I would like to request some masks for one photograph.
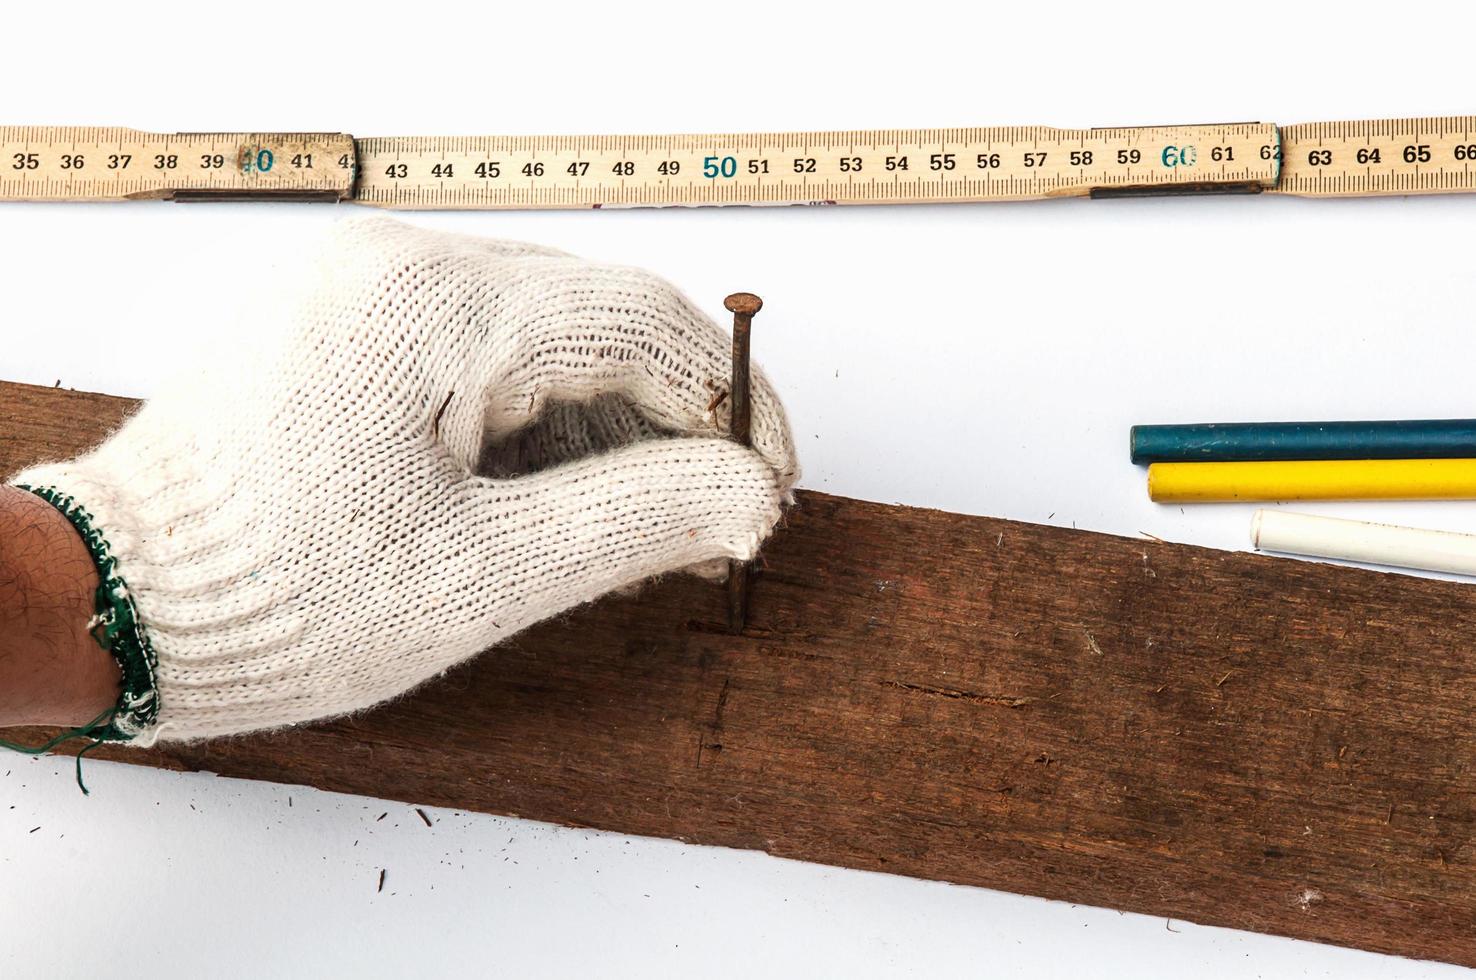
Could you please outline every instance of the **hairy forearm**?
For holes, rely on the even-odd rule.
[[[23,725],[80,725],[107,710],[119,697],[119,672],[112,658],[88,632],[98,581],[97,570],[79,535],[63,515],[49,504],[27,492],[0,485],[0,727]]]

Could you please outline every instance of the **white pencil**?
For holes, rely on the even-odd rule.
[[[1252,544],[1255,549],[1312,557],[1340,559],[1388,566],[1471,575],[1476,575],[1476,535],[1382,524],[1262,509],[1254,515],[1251,531]]]

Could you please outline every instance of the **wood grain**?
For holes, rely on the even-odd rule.
[[[806,492],[754,578],[748,631],[726,636],[722,587],[672,577],[633,599],[609,599],[529,631],[410,696],[363,716],[285,733],[143,752],[111,748],[109,758],[769,852],[791,858],[917,876],[1476,966],[1476,751],[1469,733],[1476,702],[1476,591],[1465,585],[865,502]],[[0,384],[0,472],[88,447],[119,421],[132,403],[104,396]]]

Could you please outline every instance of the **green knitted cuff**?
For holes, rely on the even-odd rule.
[[[87,546],[99,574],[100,584],[95,598],[96,613],[89,627],[94,638],[112,655],[122,672],[122,693],[108,725],[87,734],[96,741],[130,741],[153,723],[159,711],[155,670],[157,662],[129,590],[117,571],[117,562],[104,535],[91,516],[74,498],[53,487],[39,487],[17,484],[17,488],[30,492],[51,504],[71,522]]]

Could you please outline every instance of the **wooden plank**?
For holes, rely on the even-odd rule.
[[[359,717],[286,733],[140,752],[112,748],[109,758],[741,848],[817,862],[931,878],[1476,966],[1476,748],[1470,735],[1476,711],[1476,592],[1466,585],[807,494],[765,553],[745,636],[725,636],[723,589],[674,576],[633,599],[612,598],[531,630],[407,698]],[[131,404],[99,395],[0,384],[0,472],[94,444]]]

